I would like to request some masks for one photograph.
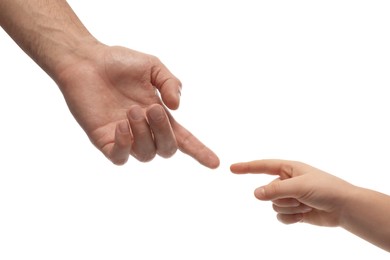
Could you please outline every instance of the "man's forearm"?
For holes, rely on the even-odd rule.
[[[44,70],[53,78],[60,71],[62,67],[71,62],[72,56],[78,50],[87,43],[97,42],[83,25],[71,8],[65,0],[0,0],[0,24],[3,28],[26,53]]]

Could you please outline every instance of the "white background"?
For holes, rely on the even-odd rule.
[[[270,203],[257,201],[252,194],[254,189],[272,180],[271,176],[257,175],[236,176],[229,172],[230,163],[266,158],[279,158],[303,161],[359,185],[389,193],[390,104],[388,91],[390,83],[390,4],[386,1],[204,1],[118,1],[81,1],[71,0],[70,4],[90,31],[101,41],[110,45],[120,45],[157,56],[183,83],[181,108],[172,115],[221,157],[221,166],[215,170],[209,170],[179,152],[168,160],[157,158],[146,165],[131,158],[125,166],[114,166],[95,149],[69,112],[56,85],[4,32],[0,30],[0,146],[0,259],[78,259],[233,259],[248,260],[269,257],[276,259],[339,259],[359,256],[363,259],[388,259],[388,253],[339,228],[328,228],[299,224],[287,226],[277,222]]]

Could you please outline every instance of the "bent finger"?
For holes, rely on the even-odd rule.
[[[177,143],[172,129],[168,118],[163,108],[159,105],[152,105],[147,111],[147,115],[150,126],[154,136],[154,140],[158,156],[159,155],[165,158],[171,157],[177,150]]]
[[[171,73],[165,65],[160,62],[158,58],[154,58],[157,65],[153,67],[152,76],[152,84],[159,90],[162,99],[165,105],[169,108],[174,110],[178,108],[180,103],[180,99],[182,86],[181,82]]]
[[[272,201],[272,203],[280,207],[296,207],[300,205],[301,204],[297,199],[289,198],[285,198],[281,199],[277,199]]]
[[[134,140],[132,147],[131,154],[137,159],[142,162],[147,162],[151,160],[155,157],[156,153],[156,149],[150,128],[148,124],[143,110],[138,106],[134,106],[129,109],[128,114],[128,118],[133,136]]]
[[[313,210],[312,209],[312,208],[304,204],[301,204],[297,206],[293,207],[281,207],[274,204],[273,203],[273,207],[274,211],[275,211],[281,214],[290,214],[307,213]]]
[[[297,214],[277,214],[277,218],[281,223],[286,224],[292,224],[300,222],[303,220],[303,214],[299,213]]]
[[[297,199],[300,197],[300,193],[302,193],[302,186],[299,178],[292,178],[288,179],[276,181],[273,181],[267,185],[257,188],[254,193],[255,197],[261,200],[275,200],[288,198],[291,199]]]
[[[125,120],[119,122],[116,126],[115,133],[115,141],[109,154],[109,157],[112,162],[117,165],[122,165],[126,163],[128,159],[131,150],[132,142],[132,137],[129,125],[127,121]]]

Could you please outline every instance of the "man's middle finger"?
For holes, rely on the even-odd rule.
[[[142,108],[138,106],[134,106],[129,109],[127,114],[131,129],[134,138],[134,142],[132,148],[132,155],[138,160],[143,162],[147,162],[151,160],[155,157],[156,153],[156,148],[149,125],[146,119],[145,114]]]
[[[147,116],[151,130],[152,130],[157,151],[157,154],[165,158],[171,157],[177,150],[177,144],[176,139],[168,118],[162,106],[158,105],[152,105],[147,111]]]

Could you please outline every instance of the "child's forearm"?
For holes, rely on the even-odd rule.
[[[352,233],[385,250],[390,252],[390,220],[389,216],[390,212],[390,196],[382,193],[367,189],[361,188],[357,188],[356,191],[345,206],[342,214],[340,226],[344,228]]]

